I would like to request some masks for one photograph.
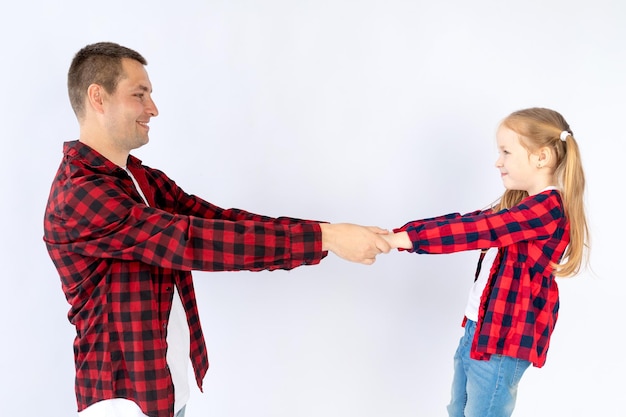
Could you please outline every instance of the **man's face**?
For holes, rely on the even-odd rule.
[[[158,110],[151,97],[152,87],[147,73],[143,65],[137,61],[130,59],[122,59],[122,66],[124,74],[120,80],[114,93],[105,95],[103,102],[105,128],[111,141],[111,145],[122,151],[129,151],[148,143],[149,122],[151,118],[158,116]]]

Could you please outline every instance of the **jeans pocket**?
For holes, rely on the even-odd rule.
[[[511,378],[510,383],[512,387],[518,385],[523,375],[530,365],[530,362],[522,359],[514,358],[510,358],[514,363],[514,369],[511,374]]]

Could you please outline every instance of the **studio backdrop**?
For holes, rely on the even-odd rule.
[[[624,363],[621,316],[625,289],[621,189],[624,182],[624,127],[626,7],[621,1],[574,2],[561,0],[515,2],[487,1],[216,0],[145,3],[114,0],[99,5],[71,0],[60,4],[36,0],[4,4],[1,16],[0,116],[1,164],[0,313],[3,333],[0,351],[0,402],[5,416],[75,416],[73,342],[74,334],[59,279],[43,243],[43,213],[53,175],[61,159],[63,142],[78,138],[78,126],[67,99],[66,74],[73,55],[89,42],[114,41],[143,53],[160,113],[151,123],[150,143],[133,153],[147,165],[163,170],[185,190],[224,208],[235,207],[262,214],[379,226],[391,229],[413,219],[485,208],[503,193],[496,162],[495,131],[501,119],[514,110],[536,106],[554,108],[566,117],[580,146],[588,184],[586,201],[592,236],[591,266],[574,279],[560,279],[561,309],[545,368],[529,370],[519,388],[517,416],[610,416],[622,409]],[[454,350],[462,333],[461,321],[478,254],[473,252],[432,256],[395,252],[380,256],[372,267],[349,263],[331,254],[320,265],[275,272],[193,273],[211,365],[201,394],[193,383],[187,416],[319,417],[442,416],[449,398]]]

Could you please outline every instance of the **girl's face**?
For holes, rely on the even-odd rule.
[[[499,169],[503,183],[506,189],[513,190],[521,190],[526,191],[530,196],[539,192],[546,187],[539,172],[540,170],[537,165],[539,159],[537,155],[531,154],[520,142],[519,134],[501,125],[496,134],[499,156],[494,166]]]

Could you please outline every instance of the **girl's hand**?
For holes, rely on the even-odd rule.
[[[408,236],[408,232],[403,231],[402,232],[386,234],[387,235],[381,235],[389,244],[393,248],[408,249],[412,249],[413,245]]]

